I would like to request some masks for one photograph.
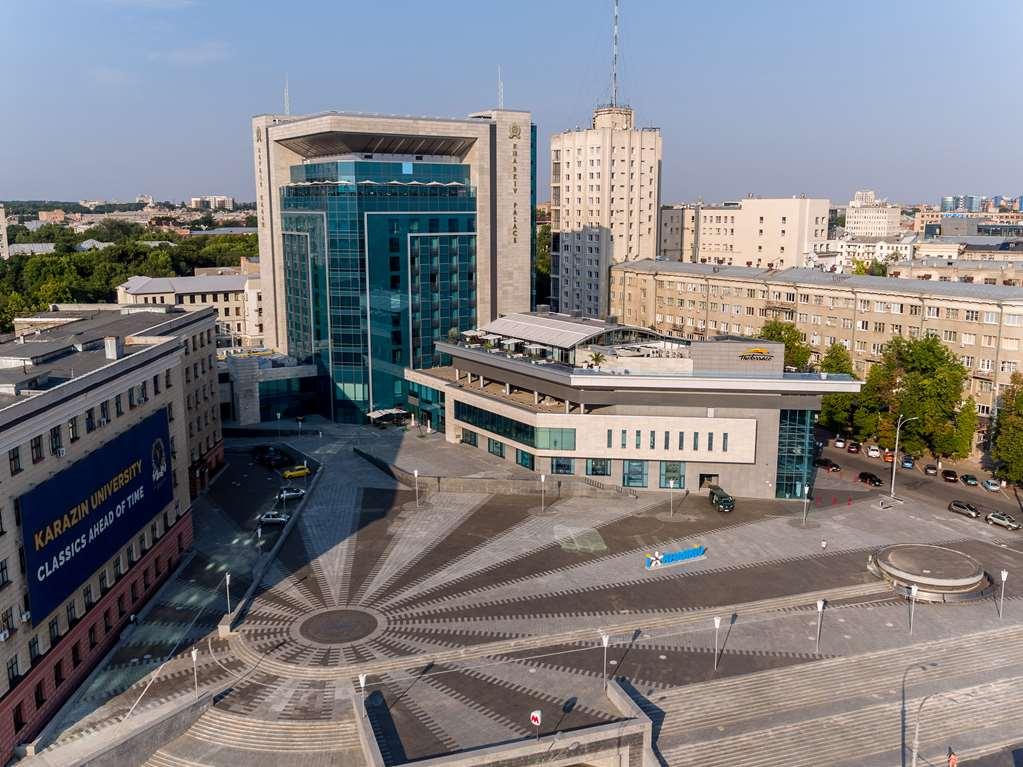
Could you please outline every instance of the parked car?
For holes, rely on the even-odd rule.
[[[837,472],[841,470],[840,465],[828,458],[819,458],[814,461],[815,466],[829,472]]]
[[[848,453],[860,453],[861,449],[861,445],[857,442],[852,441],[848,443],[848,444],[846,449]]]
[[[997,480],[988,478],[984,480],[980,483],[983,488],[987,491],[992,492],[996,492],[1000,491],[1001,487],[1000,482]]]
[[[836,437],[833,443],[835,448],[844,449],[846,446],[846,440],[841,437]]]
[[[299,499],[304,496],[306,491],[302,488],[289,486],[285,486],[277,493],[276,500],[281,501]]]
[[[283,471],[281,476],[285,479],[293,479],[306,477],[312,474],[312,470],[306,465],[296,465]]]
[[[1020,530],[1021,524],[1015,520],[1012,516],[1005,512],[999,511],[995,511],[990,513],[985,517],[985,521],[990,525],[998,525],[1009,530]]]
[[[978,518],[980,515],[978,508],[972,504],[965,501],[955,500],[948,504],[948,510],[952,512],[970,517],[974,519]]]
[[[290,515],[277,511],[271,511],[263,513],[256,519],[260,525],[265,525],[278,524],[283,525],[287,523],[290,518]]]
[[[908,455],[904,455],[901,460],[900,464],[901,468],[910,469],[915,468],[915,463],[914,458]]]
[[[728,513],[734,510],[735,506],[735,499],[717,485],[709,485],[709,500],[718,512]]]
[[[941,477],[945,482],[954,483],[958,483],[958,475],[956,471],[947,469],[941,472]]]
[[[894,453],[890,451],[886,450],[882,456],[885,463],[894,463],[895,459]]]
[[[965,485],[969,486],[974,487],[978,486],[979,482],[976,476],[971,474],[962,474],[959,478]]]
[[[873,458],[877,458],[881,457],[881,452],[880,448],[876,445],[870,445],[866,451],[867,456]]]
[[[937,465],[929,464],[924,467],[924,474],[928,476],[935,476],[938,474],[938,470]]]
[[[861,472],[858,476],[858,481],[873,487],[878,487],[882,486],[883,482],[876,474],[869,472]]]

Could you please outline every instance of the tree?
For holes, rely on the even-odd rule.
[[[1001,394],[1001,406],[998,411],[992,446],[992,457],[998,464],[995,470],[996,476],[1012,482],[1023,482],[1023,374],[1016,372],[1012,374],[1009,387]]]
[[[772,320],[764,325],[759,335],[762,339],[783,343],[785,347],[784,366],[800,369],[804,369],[810,359],[811,349],[802,339],[801,333],[794,324],[778,320]]]
[[[853,418],[854,431],[858,439],[874,437],[885,447],[894,447],[895,429],[899,415],[915,419],[903,425],[900,440],[905,452],[917,456],[929,451],[934,456],[963,457],[970,452],[976,421],[976,408],[971,398],[963,402],[962,395],[967,372],[948,348],[937,338],[906,339],[896,336],[885,347],[882,360],[871,369],[861,392]]]
[[[851,428],[853,415],[856,405],[856,395],[851,393],[837,393],[825,395],[822,400],[819,422],[836,433],[844,433]],[[853,363],[849,352],[842,344],[834,343],[829,347],[821,361],[820,366],[821,371],[831,374],[840,374],[853,375]]]
[[[539,228],[536,238],[536,252],[534,261],[535,273],[535,291],[537,302],[545,302],[549,300],[550,292],[550,270],[551,228],[549,224],[543,224]]]
[[[879,276],[887,276],[887,266],[875,258],[868,261],[853,259],[852,266],[852,273],[856,275]]]
[[[592,351],[590,354],[590,361],[594,366],[598,366],[606,360],[606,356],[602,353],[598,351]]]

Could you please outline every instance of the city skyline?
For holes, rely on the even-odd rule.
[[[530,4],[517,14],[458,2],[443,3],[448,12],[421,17],[412,3],[391,3],[389,12],[312,3],[304,18],[318,17],[317,29],[338,28],[340,35],[319,42],[305,34],[281,36],[271,10],[232,2],[214,4],[197,0],[83,0],[70,4],[19,5],[8,12],[11,27],[23,30],[0,55],[8,75],[8,98],[18,117],[9,121],[0,159],[6,170],[0,188],[2,199],[132,199],[141,192],[168,200],[215,192],[251,201],[254,191],[247,125],[253,115],[282,111],[284,82],[288,78],[292,113],[306,114],[330,110],[456,117],[497,102],[497,67],[502,66],[506,107],[532,110],[539,129],[539,146],[546,147],[552,134],[588,125],[593,107],[610,100],[611,3]],[[884,17],[848,8],[791,3],[784,18],[771,6],[748,6],[740,16],[725,9],[625,2],[622,7],[619,99],[635,108],[638,126],[660,126],[664,139],[662,200],[725,200],[752,194],[822,196],[844,203],[857,188],[873,188],[892,201],[937,203],[942,195],[968,188],[983,194],[1015,194],[1023,161],[977,133],[974,115],[998,100],[999,80],[949,61],[983,61],[987,72],[1010,66],[1012,18],[1023,19],[1020,9],[998,5],[998,25],[980,11],[966,16],[952,3],[884,5]],[[1017,121],[1023,108],[1007,102],[1007,122]],[[538,190],[548,187],[546,163],[541,163]],[[376,29],[380,33],[345,36],[344,29]],[[458,89],[450,88],[452,65],[459,67]],[[450,48],[434,46],[443,39],[458,41]]]

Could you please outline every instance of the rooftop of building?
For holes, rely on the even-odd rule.
[[[162,277],[133,276],[119,286],[132,295],[167,293],[229,292],[244,290],[249,277],[238,274],[205,274],[200,276],[166,278]]]
[[[745,280],[774,285],[782,284],[814,286],[884,293],[931,295],[952,298],[1023,302],[1023,295],[1019,288],[973,283],[907,280],[826,272],[816,269],[796,267],[780,270],[751,267],[644,260],[613,265],[612,271],[641,273],[686,275],[695,277]]]
[[[997,248],[1004,245],[1012,247],[1011,243],[1023,243],[1023,238],[1013,237],[1008,237],[1001,235],[940,235],[925,239],[922,244],[956,244],[970,246],[984,246]]]
[[[610,331],[619,330],[635,331],[637,335],[656,337],[655,333],[646,329],[620,325],[612,318],[605,320],[540,310],[536,312],[505,315],[481,328],[479,337],[496,336],[563,349],[571,349],[588,341],[596,339]]]
[[[1008,269],[1023,269],[1023,260],[992,260],[952,259],[937,257],[926,257],[917,259],[896,261],[889,263],[889,270],[896,268],[923,268],[954,267],[962,271],[977,270]]]

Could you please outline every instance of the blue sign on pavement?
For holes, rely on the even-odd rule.
[[[645,569],[650,570],[668,566],[680,564],[702,558],[706,555],[706,546],[699,546],[691,548],[672,552],[663,553],[656,551],[652,554],[645,555]]]

